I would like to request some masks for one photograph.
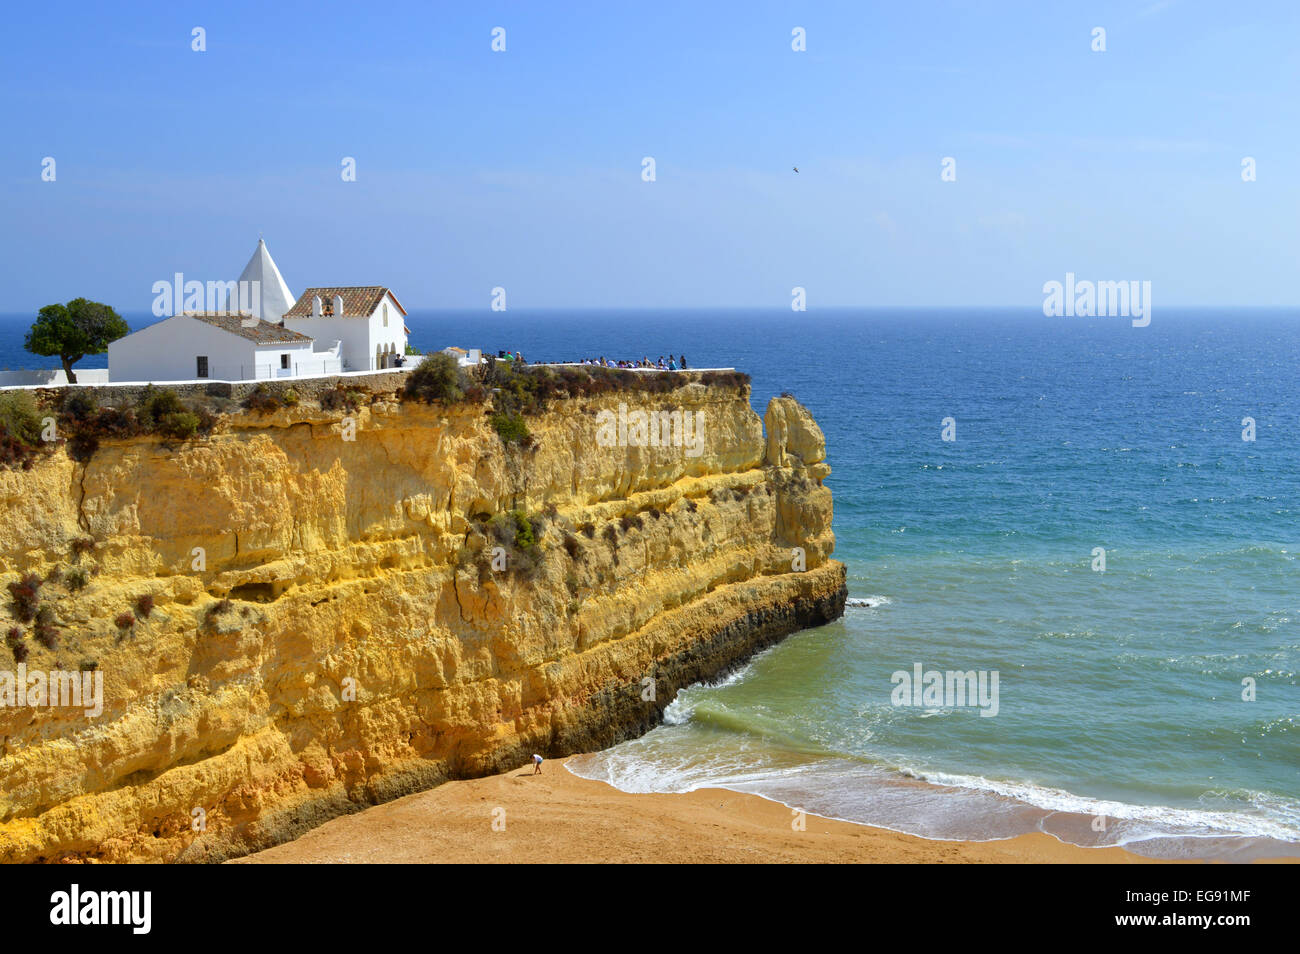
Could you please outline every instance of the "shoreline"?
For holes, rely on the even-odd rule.
[[[928,839],[851,822],[806,815],[803,830],[794,829],[794,810],[763,796],[709,788],[678,794],[631,794],[569,772],[566,759],[545,762],[541,776],[527,766],[481,778],[451,781],[435,788],[331,820],[292,841],[235,860],[229,863],[1074,863],[1151,864],[1184,863],[1146,857],[1119,847],[1079,847],[1044,833],[1029,833],[998,841],[945,841]]]

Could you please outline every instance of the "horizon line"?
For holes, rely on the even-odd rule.
[[[675,312],[741,310],[802,314],[827,311],[933,310],[962,311],[990,309],[1042,313],[1042,305],[1018,304],[979,304],[957,305],[935,304],[874,304],[820,305],[795,312],[787,306],[766,304],[708,305],[536,305],[514,306],[498,311],[485,306],[413,305],[407,311],[444,312],[482,312],[488,315],[507,315],[518,312],[551,312],[638,311]],[[1202,304],[1171,303],[1160,306],[1163,309],[1211,309],[1300,310],[1300,304],[1242,304],[1224,303]],[[35,316],[42,306],[28,310],[0,309],[0,317]],[[148,313],[142,310],[120,310],[120,314],[138,315]],[[1067,316],[1074,320],[1084,320],[1109,316]],[[154,316],[161,320],[170,316]],[[1050,318],[1067,317],[1043,315]]]

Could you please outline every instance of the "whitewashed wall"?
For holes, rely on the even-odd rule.
[[[0,387],[51,387],[62,386],[68,384],[64,370],[55,369],[0,371]],[[106,384],[109,380],[109,370],[101,368],[79,368],[74,366],[73,370],[79,384]]]
[[[173,316],[109,344],[110,381],[140,381],[195,380],[197,375],[197,355],[208,356],[209,378],[228,380],[252,376],[256,365],[255,348],[251,341],[223,331],[204,322],[184,316]]]
[[[340,341],[343,370],[373,370],[376,348],[391,345],[399,355],[404,353],[407,339],[403,331],[403,316],[391,296],[385,296],[369,318],[355,317],[288,318],[284,320],[285,327],[314,338],[321,347],[327,342]],[[383,305],[386,301],[389,309],[388,327],[383,325]]]

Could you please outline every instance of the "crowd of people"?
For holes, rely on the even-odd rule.
[[[646,356],[638,361],[621,359],[613,360],[603,356],[596,358],[584,358],[574,363],[586,366],[596,366],[623,369],[652,369],[673,371],[689,369],[684,353],[679,356],[670,354],[666,359],[662,355],[655,361]],[[497,356],[499,360],[522,365],[526,363],[521,353],[499,350]]]
[[[647,356],[638,361],[628,360],[610,360],[603,356],[596,358],[584,358],[579,363],[583,365],[588,365],[615,368],[634,369],[684,370],[688,369],[684,354],[679,356],[671,355],[666,359],[661,355],[655,362]]]

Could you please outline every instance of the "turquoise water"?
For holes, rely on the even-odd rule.
[[[827,434],[839,557],[848,567],[852,605],[839,622],[794,636],[719,685],[691,687],[672,704],[661,729],[575,764],[576,771],[632,791],[679,791],[714,785],[754,792],[806,810],[934,837],[991,838],[1042,828],[1079,844],[1123,844],[1151,854],[1239,857],[1290,852],[1300,845],[1300,615],[1297,506],[1300,501],[1300,314],[1204,311],[1163,314],[1142,330],[1116,319],[1070,320],[997,312],[847,312],[802,316],[732,313],[667,318],[623,316],[615,330],[601,332],[598,318],[546,320],[531,348],[538,359],[596,350],[611,354],[686,350],[694,364],[733,364],[752,373],[759,410],[770,395],[789,388],[813,411]],[[893,671],[926,668],[999,672],[999,708],[994,718],[968,707],[893,706]],[[956,442],[941,441],[942,419],[956,419]],[[1241,440],[1245,416],[1256,420],[1256,441]],[[1096,546],[1106,550],[1106,571],[1092,570]],[[1256,701],[1241,699],[1247,677],[1256,681]]]
[[[1230,857],[1300,853],[1300,590],[1296,555],[1300,550],[1300,311],[1167,310],[1139,330],[1123,319],[1049,319],[1034,311],[629,312],[413,313],[409,321],[416,345],[521,349],[531,360],[686,353],[695,367],[729,365],[751,373],[759,413],[770,396],[790,389],[811,409],[827,435],[838,557],[847,565],[851,604],[841,621],[793,636],[717,684],[686,689],[668,708],[665,725],[637,740],[575,761],[575,770],[631,791],[679,791],[716,785],[760,794],[808,811],[939,838],[996,838],[1042,829],[1079,844],[1124,844],[1149,854]],[[976,707],[891,705],[893,672],[927,669],[998,672],[998,712],[985,718]],[[956,420],[956,441],[940,440],[945,417]],[[1241,440],[1246,415],[1256,420],[1256,441]],[[1106,550],[1106,572],[1091,569],[1098,546]],[[1246,678],[1255,680],[1256,700],[1241,699]]]

